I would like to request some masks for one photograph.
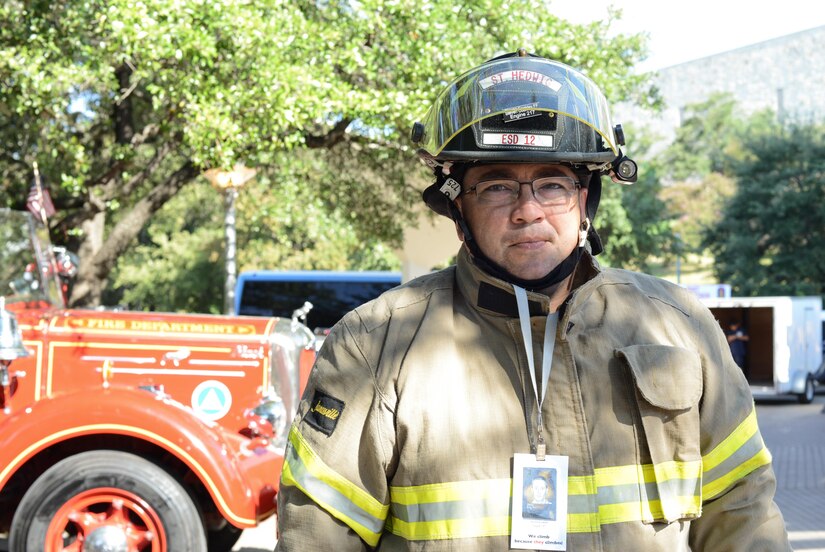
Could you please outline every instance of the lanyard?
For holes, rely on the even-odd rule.
[[[550,374],[555,343],[555,338],[558,321],[558,312],[548,314],[545,327],[543,348],[541,382],[541,395],[537,385],[532,343],[532,335],[526,290],[518,286],[513,285],[518,307],[519,318],[529,369],[532,384],[537,403],[537,432],[536,455],[538,460],[544,460],[546,449],[542,433],[542,404],[546,394],[546,389]]]

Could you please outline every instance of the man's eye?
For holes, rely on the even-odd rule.
[[[559,190],[563,190],[567,189],[561,184],[556,182],[548,182],[546,183],[542,183],[537,186],[536,189],[539,192],[546,192]]]
[[[569,192],[575,189],[575,184],[571,179],[563,178],[555,178],[551,177],[546,179],[539,179],[534,183],[534,187],[537,192],[550,192],[552,193],[560,191],[564,191]]]
[[[485,184],[479,188],[480,192],[486,194],[490,193],[495,194],[511,193],[513,188],[505,183],[495,182],[493,183]]]

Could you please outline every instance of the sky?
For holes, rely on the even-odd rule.
[[[683,1],[663,0],[549,0],[553,14],[575,23],[583,23],[607,17],[608,5],[622,10],[621,20],[614,24],[616,32],[631,33],[645,32],[649,34],[650,57],[638,66],[640,70],[655,70],[820,26],[825,25],[825,3],[820,0],[698,0]]]

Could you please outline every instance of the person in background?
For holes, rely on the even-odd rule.
[[[725,333],[730,349],[734,361],[743,371],[747,375],[746,359],[747,347],[749,340],[749,336],[739,321],[735,319],[729,326]]]
[[[712,314],[687,289],[643,274],[601,267],[595,258],[603,249],[595,225],[603,178],[628,183],[636,179],[636,164],[622,153],[623,131],[611,122],[607,100],[593,81],[575,68],[521,51],[488,61],[454,78],[438,95],[423,121],[413,126],[412,141],[435,178],[422,197],[433,211],[454,221],[462,245],[454,266],[413,280],[350,312],[334,327],[318,355],[289,436],[278,496],[279,551],[500,551],[523,545],[536,535],[516,535],[523,521],[510,518],[522,493],[513,492],[514,469],[556,469],[556,519],[527,521],[559,532],[541,544],[574,551],[790,551],[782,516],[773,501],[775,482],[770,455],[759,433],[752,395]]]

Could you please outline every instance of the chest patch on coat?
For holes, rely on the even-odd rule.
[[[332,434],[342,413],[345,406],[344,402],[337,399],[316,389],[311,403],[310,409],[305,418],[310,425],[328,436]]]

